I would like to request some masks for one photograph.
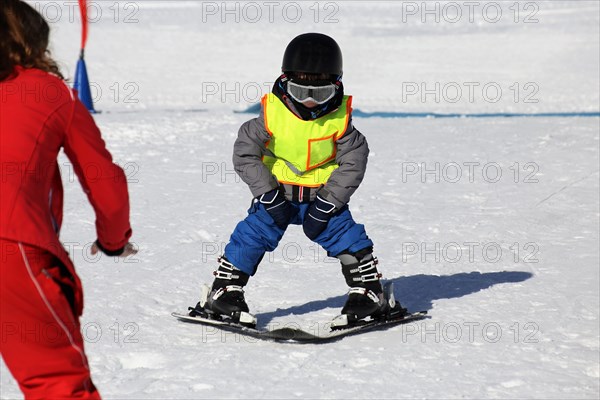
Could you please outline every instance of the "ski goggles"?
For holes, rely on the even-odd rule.
[[[302,104],[310,102],[313,102],[319,105],[326,103],[334,97],[337,89],[335,84],[329,84],[322,86],[306,86],[295,83],[291,81],[287,81],[287,92],[293,99]]]

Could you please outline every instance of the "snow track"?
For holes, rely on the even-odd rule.
[[[126,262],[107,258],[91,259],[88,243],[95,239],[94,216],[65,157],[61,158],[66,202],[62,239],[69,248],[84,283],[86,305],[82,323],[93,378],[104,398],[517,398],[594,399],[600,395],[599,288],[599,117],[473,118],[354,118],[354,125],[366,135],[372,153],[365,181],[350,202],[350,210],[372,238],[384,277],[395,282],[396,298],[411,310],[429,310],[430,319],[321,346],[266,343],[200,326],[179,323],[169,315],[197,302],[201,283],[211,281],[217,257],[250,204],[250,191],[234,174],[230,156],[238,127],[251,115],[232,113],[250,106],[251,102],[220,101],[218,96],[202,101],[203,83],[270,82],[277,76],[282,49],[290,38],[304,30],[320,30],[338,37],[347,61],[345,85],[356,96],[354,105],[365,112],[512,113],[598,112],[598,2],[539,2],[539,24],[402,24],[392,3],[339,2],[341,24],[264,24],[201,22],[201,5],[179,2],[141,2],[137,24],[116,24],[106,19],[92,26],[86,57],[90,74],[105,91],[96,108],[105,111],[95,117],[117,162],[124,167],[130,183],[134,240],[141,247],[138,256]],[[266,257],[247,287],[247,299],[261,326],[281,327],[293,323],[316,330],[340,311],[346,289],[339,265],[304,237],[299,227],[290,228],[276,251]],[[504,97],[498,103],[401,100],[399,89],[405,81],[497,82],[504,88],[532,81],[539,84],[538,103],[522,103]],[[77,25],[64,20],[53,25],[55,53],[63,63],[75,62]],[[122,92],[129,81],[138,85],[137,103],[114,102],[109,88],[116,80]],[[4,363],[0,368],[1,399],[21,396]],[[269,36],[274,44],[259,52]]]

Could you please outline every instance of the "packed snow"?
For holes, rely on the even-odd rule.
[[[140,253],[127,261],[88,255],[94,236],[94,215],[66,158],[61,157],[66,203],[62,239],[75,261],[86,291],[82,327],[93,378],[104,398],[514,398],[597,399],[600,394],[599,159],[600,7],[597,1],[477,2],[319,2],[105,2],[96,2],[85,58],[96,95],[96,120],[115,159],[125,170],[129,180],[132,226]],[[486,114],[593,113],[597,116],[446,118],[354,118],[354,125],[367,136],[371,151],[366,178],[349,205],[356,220],[366,225],[385,278],[394,282],[396,297],[410,310],[428,310],[430,319],[320,345],[265,342],[175,320],[170,314],[196,304],[202,283],[210,283],[217,259],[237,222],[245,217],[252,195],[233,171],[231,154],[238,127],[254,114],[240,112],[254,105],[278,75],[283,51],[293,37],[308,30],[332,34],[344,52],[346,92],[355,95],[353,107],[366,113],[433,113]],[[247,287],[246,298],[261,327],[299,326],[310,331],[322,331],[342,307],[347,289],[338,262],[304,237],[300,227],[290,227],[277,250],[267,255]],[[79,17],[63,2],[31,2],[53,20],[52,52],[72,78],[79,45]],[[2,362],[0,398],[20,398],[19,389]]]

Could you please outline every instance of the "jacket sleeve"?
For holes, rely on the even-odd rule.
[[[264,118],[262,112],[260,116],[246,122],[240,127],[237,138],[234,145],[233,158],[234,169],[243,181],[248,185],[253,196],[257,197],[279,186],[277,179],[271,173],[261,160],[265,154],[267,144],[271,138],[266,130],[264,124]]]
[[[335,204],[338,209],[349,202],[350,198],[359,186],[363,180],[366,170],[369,152],[368,144],[365,137],[355,128],[350,119],[346,132],[337,142],[336,163],[340,166],[331,175],[324,187],[319,190],[319,194],[327,200]]]
[[[73,168],[96,214],[96,228],[98,240],[102,247],[110,251],[117,251],[125,246],[132,233],[129,220],[129,198],[126,177],[122,169],[114,163],[99,130],[89,112],[79,100],[75,98],[73,105],[71,119],[67,126],[64,144],[65,153],[73,164]]]

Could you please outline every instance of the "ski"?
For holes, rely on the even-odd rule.
[[[427,317],[427,311],[422,311],[413,313],[407,313],[397,318],[382,320],[361,321],[343,328],[327,329],[331,324],[324,324],[325,327],[324,332],[311,332],[304,330],[299,327],[289,327],[270,329],[264,329],[249,327],[232,321],[222,320],[218,320],[207,317],[199,316],[192,316],[185,314],[173,312],[172,316],[183,322],[194,323],[209,326],[213,326],[223,330],[263,340],[282,342],[303,343],[325,343],[339,340],[345,337],[365,332],[387,329],[399,325],[422,319]]]
[[[256,327],[256,318],[248,313],[242,313],[234,319],[215,314],[204,308],[208,287],[204,287],[201,298],[201,302],[195,307],[188,307],[189,313],[185,314],[173,312],[172,316],[183,322],[193,323],[216,327],[223,330],[263,340],[283,342],[308,343],[323,343],[335,341],[351,335],[389,328],[421,319],[427,318],[427,311],[422,311],[410,313],[395,300],[392,282],[384,284],[384,294],[389,306],[387,313],[375,319],[361,320],[355,320],[351,316],[342,314],[326,324],[317,325],[323,329],[307,331],[302,329],[296,324],[292,327],[288,326],[281,328],[268,329]]]

